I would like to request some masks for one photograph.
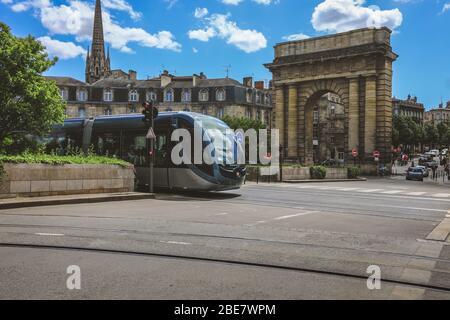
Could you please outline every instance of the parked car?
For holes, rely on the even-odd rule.
[[[440,151],[438,150],[432,150],[428,152],[430,154],[434,156],[435,157],[439,156],[440,155]]]
[[[424,174],[423,176],[426,178],[429,177],[429,171],[428,167],[424,166],[418,166],[415,168],[419,168],[422,169],[422,170]]]
[[[416,167],[413,167],[409,168],[406,174],[406,180],[412,180],[423,181],[424,179],[424,173],[423,169]]]
[[[425,166],[428,167],[430,162],[433,161],[434,157],[430,154],[424,154],[419,157],[419,163],[417,163],[421,166]]]

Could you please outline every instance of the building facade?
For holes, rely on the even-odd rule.
[[[401,116],[409,117],[415,120],[419,123],[424,123],[425,108],[423,104],[418,102],[417,97],[413,97],[409,94],[406,100],[398,99],[394,97],[392,101],[393,101],[393,114]]]
[[[337,94],[327,93],[319,99],[313,110],[313,121],[314,127],[313,131],[314,161],[316,163],[321,163],[326,160],[334,160],[338,162],[343,162],[345,159],[345,109],[341,99]]]
[[[425,111],[424,121],[427,123],[431,123],[435,125],[437,125],[444,122],[449,123],[450,123],[450,101],[448,101],[445,108],[443,104],[438,105],[440,106],[432,109],[426,112]]]
[[[60,89],[61,96],[67,103],[66,112],[67,118],[87,118],[105,115],[113,115],[139,113],[142,111],[142,104],[147,101],[153,101],[160,111],[191,111],[222,118],[224,115],[257,119],[269,126],[271,126],[272,92],[264,82],[258,81],[254,83],[252,77],[244,78],[243,83],[229,78],[209,79],[202,73],[189,76],[173,76],[166,70],[158,77],[145,80],[138,80],[136,71],[131,70],[127,73],[121,69],[111,70],[109,50],[106,56],[103,30],[101,0],[96,0],[92,45],[86,59],[86,78],[84,82],[68,77],[48,77],[49,80],[55,81]]]
[[[244,79],[245,85],[233,79],[228,78],[214,79],[208,79],[204,74],[181,77],[174,76],[165,71],[160,77],[147,80],[139,80],[131,78],[104,78],[92,84],[88,84],[72,78],[64,77],[48,77],[49,80],[54,80],[60,89],[61,97],[67,102],[66,111],[67,118],[87,118],[105,115],[113,115],[139,113],[142,111],[142,104],[147,101],[153,101],[160,111],[190,111],[221,118],[225,116],[245,117],[259,120],[269,126],[271,125],[272,96],[270,89],[265,89],[263,84],[257,82],[254,86],[251,78]]]

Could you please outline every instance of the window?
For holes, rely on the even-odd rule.
[[[338,152],[338,159],[341,160],[345,160],[345,153],[343,152]]]
[[[313,113],[313,123],[314,125],[318,125],[319,123],[319,112],[318,110],[314,110]]]
[[[137,90],[131,90],[129,93],[129,101],[132,102],[138,102],[139,100],[139,95]]]
[[[330,115],[333,116],[335,115],[336,107],[335,105],[331,105],[330,108]]]
[[[164,102],[173,102],[174,100],[174,93],[173,89],[169,89],[165,90],[164,98]]]
[[[80,101],[87,101],[88,94],[86,89],[80,89],[78,90],[77,91],[77,100]]]
[[[181,96],[182,102],[190,102],[191,100],[191,90],[189,89],[183,89],[182,94],[182,98]]]
[[[80,107],[78,110],[78,117],[81,118],[85,118],[86,116],[86,111],[84,107]]]
[[[257,104],[261,104],[262,102],[262,96],[261,92],[257,92],[256,97],[256,102]]]
[[[261,110],[258,110],[257,113],[257,120],[260,121],[261,121]]]
[[[113,90],[111,89],[105,89],[104,92],[104,101],[109,102],[113,101]]]
[[[156,92],[152,91],[148,91],[146,95],[146,99],[147,101],[151,101],[156,102],[157,98],[157,96]]]
[[[225,101],[226,99],[226,93],[224,89],[218,89],[216,92],[216,100],[219,101]]]
[[[199,95],[199,99],[202,103],[203,102],[209,101],[209,93],[207,89],[204,89],[200,91]]]
[[[252,103],[253,97],[252,91],[250,90],[248,90],[246,94],[246,99],[247,103]]]
[[[270,95],[266,94],[268,95],[265,95],[265,99],[264,104],[266,105],[270,105]]]
[[[110,107],[106,107],[108,108],[105,108],[104,114],[108,116],[111,115],[112,115],[112,109]]]
[[[67,88],[61,88],[60,91],[60,95],[62,99],[67,101],[68,99],[68,92]]]
[[[217,110],[217,118],[222,118],[224,115],[224,109],[223,107],[219,107]]]
[[[252,112],[251,108],[247,108],[246,111],[246,117],[251,119],[252,117]]]

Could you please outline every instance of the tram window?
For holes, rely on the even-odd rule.
[[[99,155],[111,157],[119,157],[120,145],[120,137],[118,134],[110,133],[100,133],[102,134],[95,135],[93,140],[95,149],[97,154]]]
[[[147,165],[146,153],[147,149],[147,143],[145,135],[142,133],[125,132],[123,136],[123,154],[122,158],[138,167],[142,167]]]
[[[167,146],[168,148],[167,141],[167,135],[163,134],[164,135],[158,135],[157,137],[156,144],[156,148],[155,163],[156,167],[165,167],[168,165],[167,162]]]

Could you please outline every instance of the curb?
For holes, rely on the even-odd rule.
[[[367,179],[365,178],[361,178],[357,179],[333,179],[313,180],[312,179],[306,180],[283,180],[283,183],[289,183],[293,184],[300,183],[317,183],[336,182],[356,182],[367,181]]]
[[[144,193],[140,194],[122,194],[112,195],[93,197],[79,198],[59,199],[39,199],[27,200],[23,201],[24,198],[21,198],[22,201],[0,203],[0,210],[24,208],[47,206],[69,205],[72,204],[82,204],[95,203],[110,202],[127,201],[136,200],[155,199],[155,194],[147,194]]]

